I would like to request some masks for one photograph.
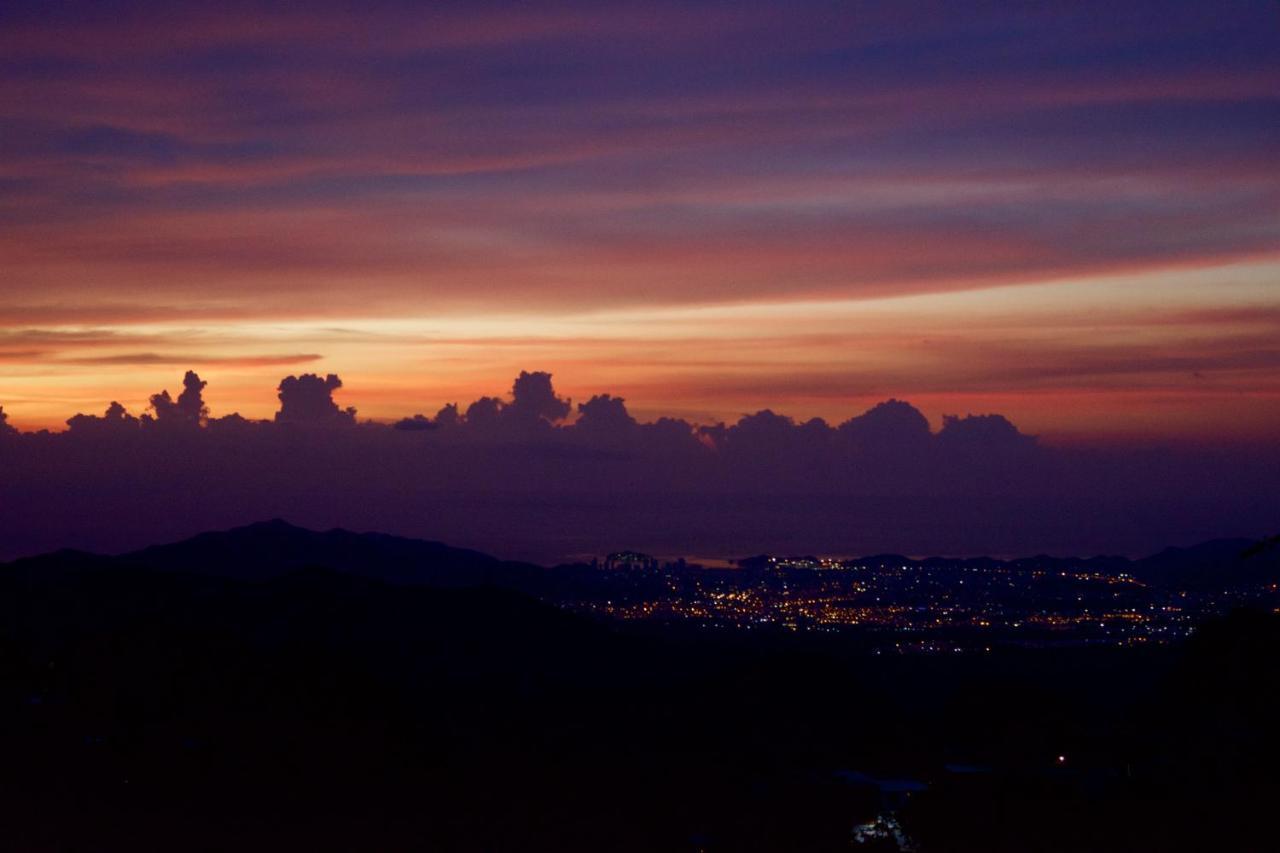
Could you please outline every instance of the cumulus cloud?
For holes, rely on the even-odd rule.
[[[496,431],[501,423],[500,417],[504,407],[503,402],[497,398],[486,396],[478,399],[469,405],[465,413],[465,423],[470,429],[488,432]]]
[[[553,423],[563,420],[571,411],[571,401],[556,396],[552,383],[552,374],[545,372],[532,372],[522,371],[512,384],[512,402],[504,407],[503,413],[508,419],[524,425],[537,424],[541,422]]]
[[[578,405],[579,415],[574,427],[577,432],[584,436],[617,438],[622,437],[630,437],[638,432],[638,423],[627,411],[623,398],[606,394],[592,396],[587,402]]]
[[[890,399],[876,405],[860,415],[846,421],[839,426],[840,437],[858,451],[872,452],[885,451],[913,451],[926,447],[931,437],[930,425],[924,415],[909,403],[895,399]]]
[[[1267,501],[1280,474],[1280,453],[1236,459],[1226,452],[1163,454],[1046,447],[1000,414],[947,416],[935,433],[921,413],[904,400],[887,400],[836,427],[763,408],[728,424],[697,425],[670,417],[640,424],[618,396],[600,392],[577,406],[577,420],[565,424],[569,403],[556,395],[549,372],[522,372],[512,386],[512,399],[484,396],[465,407],[449,403],[433,417],[418,414],[391,424],[366,423],[351,429],[299,429],[298,425],[355,424],[355,413],[332,398],[343,385],[337,375],[288,376],[278,384],[281,410],[274,421],[252,421],[235,414],[209,417],[205,382],[192,371],[176,400],[162,392],[152,399],[153,414],[138,418],[114,401],[102,415],[76,414],[65,433],[17,433],[0,414],[0,459],[6,503],[0,518],[0,557],[63,546],[121,549],[216,527],[277,516],[318,527],[337,525],[422,536],[537,560],[635,546],[654,553],[725,555],[794,549],[812,553],[1081,551],[1140,552],[1217,536],[1260,534],[1275,522]],[[200,490],[189,489],[191,471],[207,472]]]
[[[212,434],[238,434],[243,436],[256,427],[270,423],[263,421],[254,421],[245,418],[238,413],[232,413],[222,417],[209,419],[207,425]]]
[[[154,420],[158,425],[197,426],[204,424],[208,417],[208,408],[203,401],[203,391],[207,384],[193,371],[186,371],[183,383],[184,389],[175,401],[170,396],[169,391],[164,390],[150,398],[150,405],[154,413]]]
[[[462,416],[459,412],[457,403],[451,403],[442,407],[437,413],[434,418],[434,423],[439,427],[449,429],[458,427],[462,422]]]
[[[696,428],[690,423],[682,419],[662,417],[654,422],[640,425],[642,439],[650,448],[661,449],[665,454],[675,458],[703,450],[706,446],[699,439]]]
[[[340,408],[333,399],[333,393],[342,387],[341,379],[336,374],[329,374],[323,378],[316,374],[307,373],[300,376],[289,376],[282,380],[277,388],[281,407],[274,418],[277,422],[284,423],[349,425],[355,423],[356,409],[352,407]]]
[[[438,428],[437,424],[431,419],[421,414],[415,414],[414,416],[402,419],[393,423],[393,428],[399,431],[406,432],[423,432],[432,430]]]
[[[128,413],[125,407],[117,401],[112,401],[102,416],[78,414],[67,420],[70,436],[89,435],[117,434],[135,432],[140,424],[139,419]]]
[[[949,450],[954,449],[969,452],[996,452],[1030,448],[1037,442],[1036,437],[1022,434],[1015,425],[1002,415],[997,414],[969,415],[962,417],[955,415],[944,415],[943,426],[937,437],[940,446]]]

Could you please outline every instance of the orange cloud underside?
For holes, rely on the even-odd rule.
[[[1021,13],[1012,29],[1006,12],[900,4],[752,4],[704,10],[688,4],[519,10],[475,4],[344,10],[327,5],[256,13],[178,2],[163,10],[15,10],[0,30],[0,404],[18,427],[59,429],[69,416],[120,401],[136,412],[191,367],[208,380],[213,413],[271,417],[279,378],[308,370],[342,375],[341,402],[384,420],[505,392],[520,369],[551,370],[562,395],[621,394],[636,415],[725,421],[762,408],[838,422],[889,396],[911,400],[936,422],[944,413],[1000,412],[1054,442],[1271,441],[1280,433],[1280,70],[1272,20],[1251,8],[1140,4],[1119,14],[1064,5]]]
[[[275,409],[274,386],[286,373],[337,371],[347,384],[339,397],[369,418],[390,419],[506,391],[519,369],[551,369],[560,392],[579,400],[603,391],[622,396],[643,419],[671,414],[706,423],[769,407],[798,418],[822,417],[836,423],[891,395],[911,400],[936,422],[943,413],[1000,411],[1050,441],[1266,440],[1280,422],[1280,310],[1270,297],[1280,262],[1264,261],[1140,274],[1075,278],[1047,284],[833,301],[750,301],[727,304],[634,306],[540,313],[523,306],[508,312],[424,311],[402,294],[402,313],[301,310],[269,320],[196,315],[200,321],[149,320],[127,323],[105,313],[104,321],[40,329],[16,324],[0,331],[0,386],[7,411],[19,426],[58,428],[71,413],[100,410],[113,398],[140,412],[149,394],[176,385],[184,368],[196,368],[210,383],[206,396],[215,413],[269,418]],[[1107,293],[1109,312],[1100,317],[1089,306],[1098,293]]]

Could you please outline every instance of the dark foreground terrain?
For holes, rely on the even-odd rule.
[[[693,851],[898,849],[889,837],[855,845],[853,827],[891,815],[919,850],[1272,850],[1280,741],[1280,618],[1243,610],[1204,625],[1185,643],[1155,648],[1007,649],[954,657],[871,656],[842,637],[607,625],[558,610],[520,591],[539,580],[536,569],[424,543],[349,547],[323,534],[287,538],[268,527],[115,558],[62,553],[0,567],[0,813],[7,850],[228,849]]]

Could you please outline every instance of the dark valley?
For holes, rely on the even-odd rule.
[[[989,649],[920,646],[884,655],[890,637],[919,639],[911,626],[877,625],[834,632],[720,619],[632,620],[591,614],[580,602],[713,569],[537,567],[426,542],[335,530],[319,534],[273,521],[116,557],[61,552],[0,567],[5,811],[7,833],[23,850],[92,848],[106,837],[135,849],[345,849],[782,850],[897,849],[958,850],[1198,849],[1260,845],[1280,742],[1273,728],[1280,618],[1258,598],[1200,614],[1193,630],[1163,643],[1025,643],[997,631]],[[1192,579],[1223,565],[1248,567],[1241,589],[1276,578],[1270,550],[1248,555],[1234,543],[1091,568],[1128,576],[1201,559]],[[846,570],[776,559],[730,570],[760,592]],[[952,572],[1013,571],[1021,561],[950,562]],[[905,576],[942,561],[893,561]],[[1201,818],[1224,809],[1236,816],[1227,824]],[[1039,571],[1079,569],[1038,559]]]

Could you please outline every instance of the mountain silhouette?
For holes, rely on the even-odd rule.
[[[341,529],[317,532],[276,519],[223,531],[203,533],[178,542],[154,546],[113,557],[104,557],[71,550],[15,561],[14,565],[30,569],[43,565],[63,570],[128,566],[162,572],[177,572],[248,581],[268,581],[308,568],[324,568],[366,579],[402,586],[425,586],[447,588],[491,586],[537,593],[545,586],[546,570],[532,564],[504,561],[479,552],[434,542],[375,533],[357,533]]]
[[[530,563],[503,560],[478,551],[454,547],[438,542],[371,532],[360,533],[338,528],[317,532],[277,518],[224,531],[206,532],[183,540],[109,557],[71,549],[17,560],[9,565],[25,571],[61,572],[124,567],[251,581],[270,581],[306,568],[323,568],[365,579],[394,585],[445,588],[486,587],[508,589],[544,598],[597,585],[598,577],[580,566],[547,568]],[[879,554],[850,558],[850,562],[881,566],[1037,569],[1052,571],[1088,571],[1114,575],[1126,573],[1150,585],[1173,589],[1204,590],[1250,586],[1280,581],[1280,549],[1260,547],[1260,540],[1215,539],[1187,547],[1171,547],[1136,561],[1122,556],[1058,557],[1047,555],[1006,559],[985,556],[912,558],[899,554]],[[766,554],[737,560],[745,568],[768,566]]]
[[[1215,539],[1184,548],[1170,547],[1132,564],[1131,574],[1148,583],[1172,588],[1191,589],[1222,589],[1280,581],[1280,550],[1259,548],[1259,540],[1239,539]]]
[[[1059,557],[1047,555],[1002,559],[984,556],[963,558],[945,557],[912,558],[899,554],[879,554],[850,558],[850,562],[872,566],[926,568],[952,567],[988,570],[1002,568],[1009,569],[1077,572],[1081,570],[1111,575],[1127,574],[1147,584],[1172,589],[1203,590],[1238,588],[1280,582],[1280,549],[1266,546],[1270,540],[1231,539],[1215,539],[1187,547],[1168,547],[1155,554],[1136,560],[1121,556],[1102,555],[1084,558]],[[762,555],[739,560],[739,565],[759,567],[767,564],[767,557]]]
[[[827,851],[847,848],[850,825],[875,817],[879,797],[838,781],[841,769],[936,775],[944,757],[958,755],[994,769],[964,788],[933,787],[908,818],[933,850],[1135,849],[1127,827],[1140,827],[1146,848],[1212,850],[1214,840],[1238,850],[1269,831],[1275,710],[1262,687],[1275,681],[1276,616],[1225,619],[1188,648],[1021,650],[941,659],[867,655],[833,637],[648,631],[591,621],[497,584],[590,573],[580,567],[539,568],[429,542],[338,530],[314,532],[276,520],[113,557],[63,551],[0,566],[0,814],[12,849],[310,849]],[[1235,566],[1238,542],[1164,551],[1146,565],[1153,572]],[[1051,757],[1064,749],[1094,769],[1057,777]],[[1225,830],[1198,816],[1241,803],[1252,804]],[[1046,824],[1056,827],[1057,846],[1036,844]],[[1111,788],[1102,799],[1091,793],[1100,778]],[[1223,686],[1205,693],[1206,672]]]

